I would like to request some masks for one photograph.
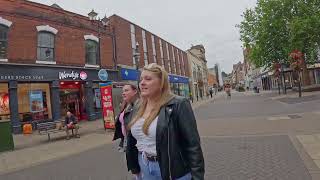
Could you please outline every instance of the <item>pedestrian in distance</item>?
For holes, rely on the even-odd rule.
[[[230,84],[226,84],[225,87],[225,91],[227,95],[227,98],[230,99],[231,99],[231,85]]]
[[[211,87],[209,91],[211,98],[213,97],[213,89]]]
[[[127,152],[128,168],[140,178],[143,180],[204,180],[204,175],[205,171],[203,154],[200,143],[200,139],[196,124],[196,120],[189,100],[183,97],[179,97],[171,94],[168,78],[168,74],[164,68],[154,63],[145,66],[141,74],[140,83],[141,96],[139,108],[133,119],[128,125],[129,133],[128,131]]]
[[[123,100],[121,104],[120,113],[116,118],[115,129],[114,136],[113,140],[121,139],[118,149],[120,152],[124,152],[126,148],[127,130],[127,126],[128,124],[131,120],[133,116],[133,111],[136,106],[138,102],[139,95],[137,86],[136,86],[132,84],[127,84],[123,86],[122,91],[122,96]]]

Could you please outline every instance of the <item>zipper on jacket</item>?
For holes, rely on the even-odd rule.
[[[169,179],[172,180],[171,165],[170,149],[170,129],[168,125],[168,151],[169,165]]]

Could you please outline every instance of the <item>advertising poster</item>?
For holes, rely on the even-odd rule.
[[[95,100],[96,108],[101,108],[101,96],[100,89],[94,89],[95,96]]]
[[[103,115],[104,127],[106,129],[114,129],[115,127],[114,113],[112,101],[112,84],[111,82],[109,83],[100,83],[101,98],[101,102],[103,111]]]
[[[7,93],[0,93],[0,115],[3,115],[10,114],[9,101],[9,94]]]
[[[36,91],[31,91],[29,92],[30,104],[30,112],[39,112],[43,111],[43,92],[40,90],[34,90]]]

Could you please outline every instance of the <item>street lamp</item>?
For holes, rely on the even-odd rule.
[[[140,43],[136,42],[135,50],[133,56],[135,61],[136,69],[136,70],[138,74],[139,68],[139,64],[140,60],[139,62],[140,55],[139,50],[139,44]],[[139,83],[140,79],[137,74],[137,79],[138,86],[139,88]]]
[[[98,31],[98,40],[99,38],[98,46],[99,50],[98,55],[98,61],[100,61],[96,64],[99,64],[101,68],[102,67],[101,60],[101,31],[100,22],[103,26],[103,29],[105,29],[109,22],[109,20],[106,16],[106,14],[102,19],[98,18],[97,20],[98,13],[96,13],[93,9],[88,15],[90,20],[94,23],[96,21],[97,21]]]

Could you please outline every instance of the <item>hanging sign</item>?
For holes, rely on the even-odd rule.
[[[112,84],[111,82],[109,83],[100,83],[101,98],[101,102],[103,111],[103,115],[104,127],[106,129],[113,129],[115,128],[114,111],[112,103]]]

